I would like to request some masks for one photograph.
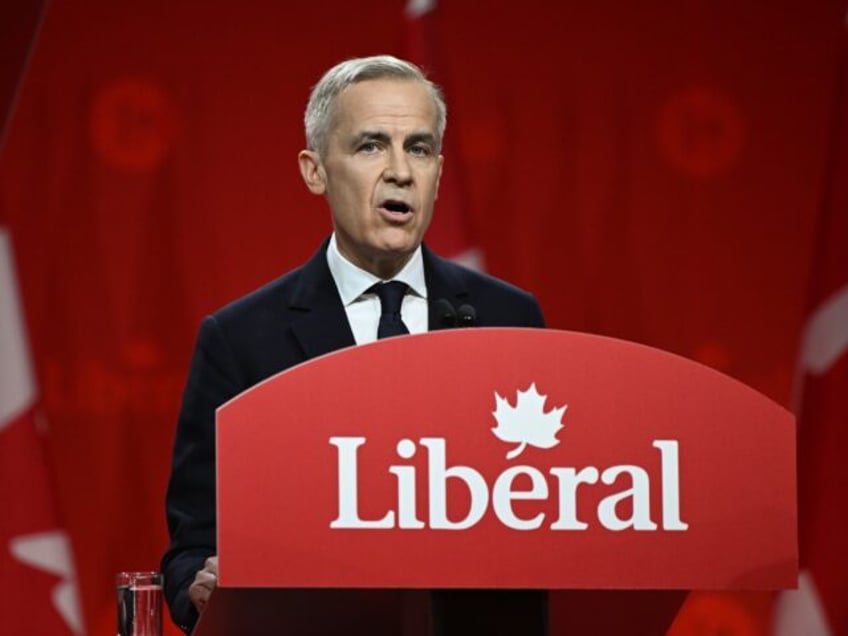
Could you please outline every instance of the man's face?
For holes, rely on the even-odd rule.
[[[302,174],[312,193],[325,195],[330,206],[339,249],[354,264],[383,278],[388,278],[399,271],[419,244],[431,220],[443,161],[437,146],[437,116],[435,104],[426,87],[417,81],[394,79],[378,79],[359,82],[348,87],[336,98],[334,123],[323,155],[310,151],[302,151],[299,158]]]

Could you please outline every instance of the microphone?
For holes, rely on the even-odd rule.
[[[452,304],[446,298],[441,298],[434,303],[433,310],[435,320],[433,321],[439,329],[446,328],[452,328],[456,326],[457,320],[457,313]]]
[[[476,325],[477,316],[476,315],[476,311],[474,307],[468,304],[462,304],[457,311],[457,322],[459,327],[472,327]]]

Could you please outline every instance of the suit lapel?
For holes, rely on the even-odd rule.
[[[300,278],[292,296],[290,307],[293,311],[302,313],[301,317],[294,320],[291,325],[292,332],[305,353],[306,360],[356,344],[343,306],[326,260],[327,240],[321,248],[303,267]]]
[[[305,264],[289,305],[291,310],[303,314],[291,322],[292,332],[303,350],[306,360],[337,350],[355,345],[355,340],[333,279],[326,261],[327,240],[315,255]],[[429,327],[431,331],[443,328],[434,305],[440,299],[448,300],[455,308],[468,301],[468,292],[458,275],[456,266],[432,253],[427,247],[422,245],[425,276],[428,291]]]
[[[458,270],[456,265],[434,254],[426,246],[422,245],[422,253],[425,271],[425,278],[427,286],[429,315],[429,330],[431,331],[447,328],[441,322],[438,309],[435,304],[442,299],[449,301],[454,308],[468,302],[469,293],[457,274]]]

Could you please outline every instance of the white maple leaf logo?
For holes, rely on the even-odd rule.
[[[544,406],[547,396],[539,394],[533,382],[527,391],[517,391],[516,406],[512,407],[507,399],[495,392],[496,409],[493,413],[498,425],[491,430],[502,441],[520,444],[506,454],[507,459],[512,459],[521,453],[528,444],[540,448],[548,449],[558,444],[560,440],[556,439],[556,435],[563,426],[561,419],[567,408],[567,404],[544,413]]]

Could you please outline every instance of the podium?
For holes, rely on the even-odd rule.
[[[798,571],[794,419],[788,411],[735,380],[687,359],[634,343],[573,332],[524,329],[475,329],[445,331],[385,340],[332,353],[271,377],[220,407],[217,414],[218,526],[219,583],[196,629],[196,634],[392,634],[448,636],[455,634],[663,634],[688,590],[741,590],[794,588]]]

